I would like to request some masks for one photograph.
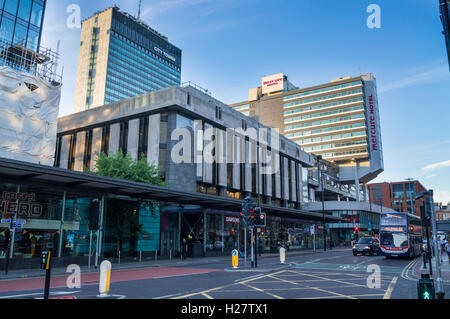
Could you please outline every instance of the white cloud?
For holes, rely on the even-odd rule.
[[[428,178],[426,179],[431,178],[438,176],[436,174],[432,174],[427,176],[424,178]]]
[[[410,69],[403,77],[392,83],[387,84],[379,88],[378,92],[382,93],[406,87],[427,83],[433,83],[450,80],[450,75],[448,71],[448,66],[447,61],[443,59],[439,59],[439,60],[432,62]]]
[[[447,167],[450,167],[450,160],[446,161],[445,161],[432,164],[426,166],[421,169],[424,172],[430,172],[439,169]]]
[[[450,191],[435,191],[433,195],[434,202],[450,203]]]

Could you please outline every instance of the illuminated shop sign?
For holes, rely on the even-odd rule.
[[[35,202],[36,200],[36,195],[33,193],[21,193],[3,192],[2,196],[2,200],[0,204],[0,211],[2,215],[2,219],[6,219],[12,216],[17,212],[18,216],[29,217],[42,217],[43,207],[41,204]]]
[[[238,224],[240,223],[240,219],[241,218],[237,217],[226,216],[225,218],[225,222],[229,224]]]
[[[385,232],[405,232],[405,227],[398,227],[388,226],[384,226],[383,228],[382,226],[380,231]]]

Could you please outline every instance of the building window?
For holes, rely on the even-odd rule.
[[[192,100],[191,102],[192,99],[190,94],[187,94],[187,105],[191,105],[191,104]]]
[[[232,188],[233,186],[233,163],[227,163],[227,186],[228,188]]]
[[[404,198],[404,193],[403,184],[394,184],[392,185],[393,193],[393,198],[395,199],[399,199]]]
[[[68,169],[72,170],[74,169],[76,150],[76,134],[72,134],[71,137],[69,151]]]
[[[83,170],[85,168],[89,170],[90,170],[91,164],[92,142],[92,138],[93,134],[92,130],[88,130],[86,133],[85,146],[84,151],[83,166],[84,164]]]
[[[380,186],[372,186],[372,199],[373,201],[377,201],[382,200],[382,187]]]
[[[127,154],[128,138],[128,122],[124,122],[120,123],[120,130],[119,147],[119,151],[121,150],[124,156]]]
[[[218,120],[222,120],[222,109],[218,106],[216,106],[216,119]]]
[[[110,131],[110,126],[106,126],[102,128],[102,137],[101,152],[107,155],[108,155],[109,149]]]
[[[247,129],[247,123],[243,118],[242,120],[242,129],[246,131]]]
[[[149,121],[148,117],[147,117],[140,119],[139,132],[138,156],[138,159],[141,160],[143,156],[146,157],[148,156],[148,139]]]

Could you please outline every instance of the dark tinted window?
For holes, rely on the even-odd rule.
[[[358,242],[358,244],[370,244],[372,243],[372,239],[370,238],[360,238]]]

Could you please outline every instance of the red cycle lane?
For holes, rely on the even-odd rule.
[[[144,268],[138,269],[116,270],[111,272],[111,283],[118,282],[152,279],[203,274],[214,272],[223,271],[222,269],[208,269],[186,268],[163,267],[159,268]],[[0,293],[5,292],[30,290],[43,289],[45,284],[45,278],[31,278],[29,279],[21,279],[0,281]],[[70,274],[64,275],[52,276],[51,281],[51,288],[62,288],[67,287],[67,279]],[[81,285],[94,284],[98,283],[100,274],[101,273],[93,273],[81,274]]]

